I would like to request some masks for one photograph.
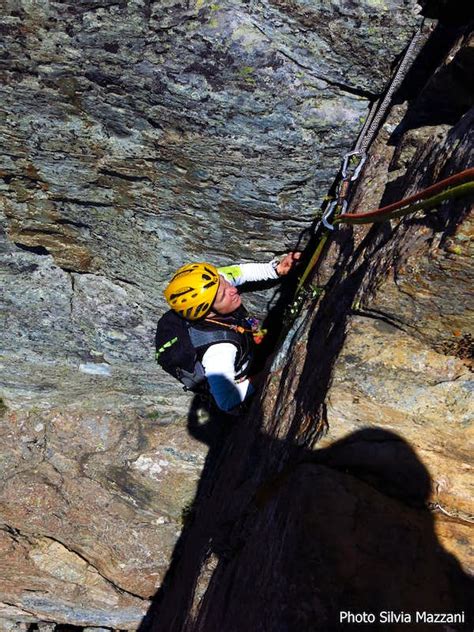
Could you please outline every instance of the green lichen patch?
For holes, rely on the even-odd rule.
[[[248,84],[256,85],[256,81],[253,75],[254,73],[254,68],[250,66],[243,66],[243,67],[239,69],[238,73],[241,78]]]

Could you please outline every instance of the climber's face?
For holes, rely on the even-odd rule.
[[[241,298],[237,288],[233,286],[225,279],[221,275],[217,293],[211,308],[213,312],[224,315],[231,313],[237,309],[241,304]]]

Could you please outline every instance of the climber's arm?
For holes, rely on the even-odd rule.
[[[210,391],[218,407],[222,410],[226,412],[230,411],[243,402],[254,390],[248,379],[237,382],[235,380],[235,362],[237,351],[237,347],[231,343],[220,343],[214,344],[206,350],[201,361],[208,381]]]
[[[268,263],[246,263],[221,267],[217,271],[233,285],[236,286],[249,282],[253,282],[276,279],[287,274],[294,266],[300,257],[301,253],[295,252],[290,252],[279,260],[274,260]]]

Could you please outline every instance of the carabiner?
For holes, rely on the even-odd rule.
[[[346,179],[348,175],[348,170],[350,159],[354,156],[359,156],[360,158],[359,162],[357,166],[354,171],[353,175],[350,177],[350,181],[355,181],[359,176],[361,170],[367,159],[366,153],[358,150],[354,150],[356,151],[349,152],[344,155],[341,171],[343,179]]]
[[[335,228],[332,224],[330,224],[328,220],[331,215],[334,211],[337,205],[337,200],[333,200],[328,206],[328,207],[322,217],[322,222],[324,226],[328,229],[332,231],[336,229]]]

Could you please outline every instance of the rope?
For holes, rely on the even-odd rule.
[[[420,210],[430,210],[444,201],[468,196],[474,193],[474,168],[470,168],[440,181],[413,195],[381,208],[363,214],[341,214],[335,219],[334,224],[344,223],[351,224],[367,224],[385,221],[410,214]],[[326,229],[322,235],[315,250],[300,279],[296,291],[294,305],[298,303],[299,296],[308,277],[319,261],[326,243],[332,232]]]
[[[417,52],[418,45],[422,36],[422,31],[424,24],[424,19],[418,31],[414,35],[399,65],[395,75],[382,101],[379,106],[380,100],[376,101],[366,122],[360,134],[355,147],[355,151],[365,152],[372,141],[375,134],[381,121],[385,115],[394,94],[401,84],[410,65]]]
[[[413,195],[386,206],[369,212],[358,214],[341,214],[335,221],[335,223],[363,224],[379,222],[394,218],[399,217],[421,210],[427,210],[448,199],[452,199],[469,195],[471,191],[474,191],[474,168],[470,168],[463,171],[438,182],[431,186]],[[450,186],[461,182],[465,182],[456,186]]]
[[[322,253],[324,247],[330,235],[329,231],[326,231],[322,236],[313,254],[311,259],[307,265],[298,283],[296,291],[296,297],[299,294],[307,279],[309,275],[316,265]]]
[[[470,182],[450,189],[431,198],[409,206],[407,208],[389,213],[377,213],[370,218],[360,218],[356,215],[351,216],[351,219],[347,219],[347,215],[345,219],[338,218],[337,222],[342,221],[352,224],[376,223],[404,216],[408,214],[413,213],[419,210],[429,210],[445,200],[468,196],[472,191],[474,194],[474,182]]]
[[[293,306],[298,303],[300,294],[309,275],[316,265],[333,228],[328,221],[331,215],[337,215],[346,209],[350,186],[357,179],[366,160],[366,151],[373,139],[380,124],[386,113],[394,94],[399,87],[417,51],[418,46],[423,33],[424,19],[418,30],[414,35],[401,61],[382,101],[378,100],[373,103],[370,112],[358,137],[353,151],[347,153],[343,158],[341,171],[342,179],[339,184],[335,201],[330,204],[324,213],[322,219],[317,226],[315,232],[323,225],[323,233],[319,242],[297,285]],[[352,176],[349,174],[351,157],[359,157],[359,163]]]

